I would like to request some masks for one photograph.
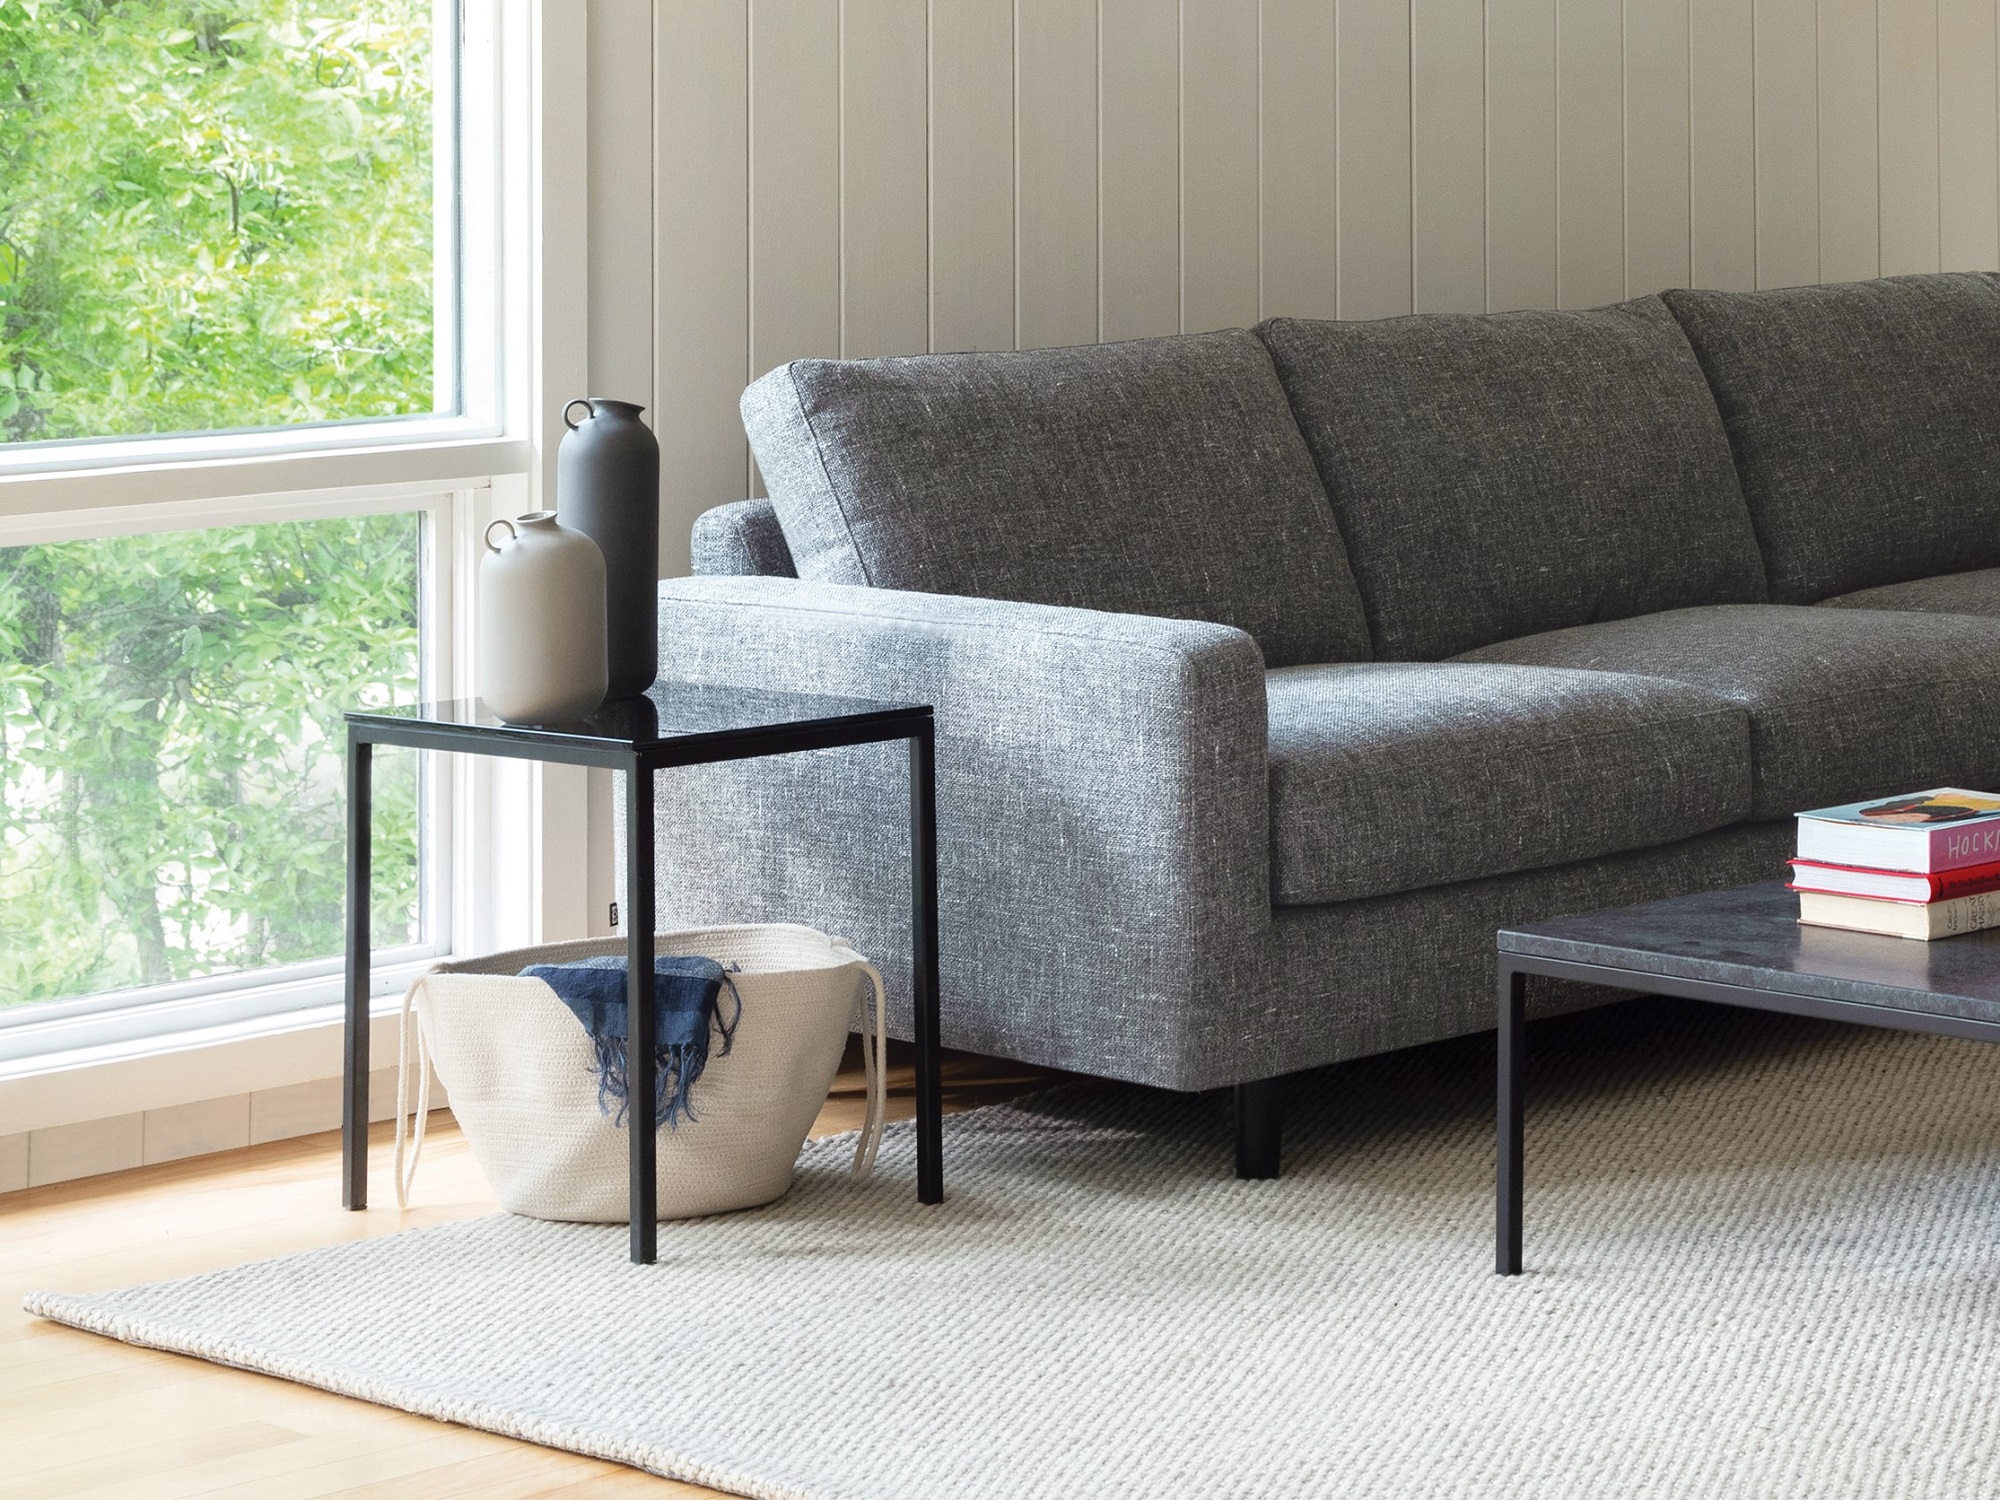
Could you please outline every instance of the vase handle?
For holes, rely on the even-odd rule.
[[[570,413],[573,408],[580,405],[584,407],[591,417],[595,416],[594,408],[589,400],[585,398],[576,398],[566,404],[562,413],[562,419],[566,427],[571,431],[576,431],[580,423],[570,420]]]
[[[498,553],[501,549],[491,541],[491,534],[494,528],[504,526],[508,528],[511,540],[518,540],[518,531],[513,522],[505,518],[501,518],[490,523],[483,535],[484,543],[488,551]]]

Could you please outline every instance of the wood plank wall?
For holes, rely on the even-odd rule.
[[[2000,265],[2000,38],[1991,0],[659,0],[653,9],[655,394],[667,466],[664,526],[682,531],[700,509],[756,491],[735,403],[746,382],[788,358],[1050,346],[1244,324],[1275,314],[1368,318],[1418,311],[1593,305],[1677,284],[1746,288]]]

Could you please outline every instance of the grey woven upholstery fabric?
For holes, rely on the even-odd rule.
[[[697,575],[797,577],[797,572],[774,506],[768,499],[749,499],[711,508],[696,519],[691,532],[691,567]]]
[[[1873,586],[2000,564],[2000,276],[1968,272],[1755,292],[1674,291],[1665,295],[1700,357],[1723,413],[1767,564],[1772,600],[1802,604]]]
[[[1238,1015],[1225,996],[1240,968],[1237,947],[1270,927],[1263,661],[1248,635],[1213,624],[774,579],[695,578],[661,584],[662,676],[933,703],[935,707],[944,1034],[949,1044],[1003,1056],[1065,1057],[1116,1077],[1189,1077],[1198,1057],[1227,1046]],[[907,753],[896,744],[664,772],[658,779],[658,886],[662,925],[792,919],[849,937],[884,969],[899,1034],[909,1034]]]
[[[1262,962],[1264,1006],[1247,1031],[1238,1077],[1258,1077],[1491,1029],[1495,1026],[1496,931],[1503,926],[1786,876],[1796,830],[1788,822],[1742,825],[1655,848],[1539,870],[1331,905],[1281,908]],[[1530,1014],[1631,996],[1567,982],[1529,980]]]
[[[1509,666],[1381,663],[1289,668],[1267,675],[1273,898],[1281,906],[1332,902],[1552,865],[1668,842],[1735,823],[1751,810],[1749,719],[1743,708],[1696,688],[1652,677]]]
[[[767,579],[707,578],[662,583],[661,638],[665,673],[706,681],[917,698],[937,704],[944,1040],[955,1047],[1163,1087],[1199,1090],[1493,1026],[1494,932],[1499,925],[1782,874],[1789,826],[1740,827],[1633,853],[1361,900],[1273,910],[1270,899],[1264,674],[1247,638],[1214,626]],[[885,970],[895,1034],[909,1036],[906,753],[885,745],[664,772],[657,778],[660,924],[795,920],[850,937]]]
[[[1273,664],[1365,658],[1370,652],[1358,597],[1325,496],[1263,346],[1247,331],[1224,332],[1076,348],[851,361],[801,360],[768,373],[743,395],[743,419],[803,579],[1210,621],[1246,630]]]
[[[1774,819],[1807,809],[1932,785],[2000,786],[2000,621],[1957,615],[1767,605],[1700,608],[1569,629],[1483,648],[1462,659],[1633,673],[1684,682],[1742,706],[1749,712],[1754,771],[1752,815]]]
[[[1377,658],[1426,661],[1541,630],[1689,605],[1762,601],[1764,568],[1714,403],[1686,338],[1656,297],[1592,311],[1414,316],[1366,323],[1276,319],[1260,327],[1331,497],[1363,597]]]
[[[1876,609],[2000,617],[2000,568],[1975,570],[1920,579],[1863,590],[1821,601],[1825,607]]]

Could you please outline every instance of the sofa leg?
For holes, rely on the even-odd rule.
[[[1267,1180],[1279,1177],[1283,1111],[1283,1077],[1276,1077],[1236,1085],[1234,1091],[1234,1111],[1236,1138],[1236,1177],[1246,1180]]]

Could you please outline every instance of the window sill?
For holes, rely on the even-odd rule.
[[[336,1003],[158,1037],[48,1053],[0,1065],[0,1137],[336,1077],[342,1074],[342,1007]],[[375,1068],[394,1067],[403,985],[371,1001],[371,1062]],[[429,967],[427,962],[410,966],[413,973]]]

